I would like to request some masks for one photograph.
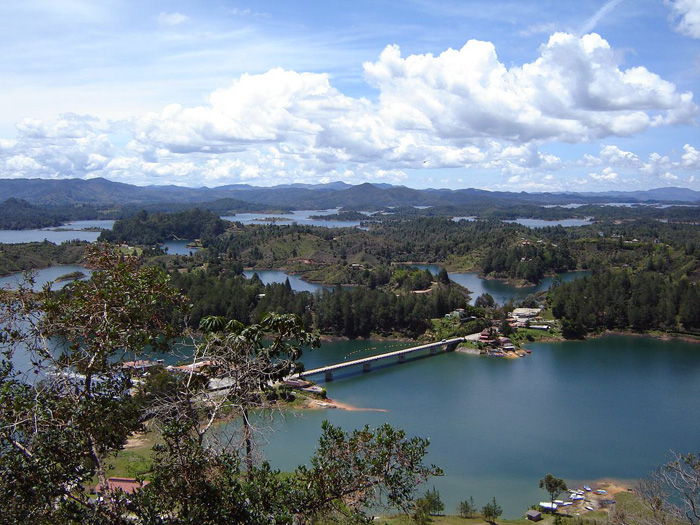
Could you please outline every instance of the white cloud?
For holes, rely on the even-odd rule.
[[[674,164],[668,156],[664,155],[663,156],[657,153],[653,153],[649,156],[649,160],[640,167],[639,172],[643,175],[653,177],[661,177],[666,172],[674,166]]]
[[[612,145],[605,145],[601,147],[600,157],[603,162],[619,167],[640,167],[641,162],[638,156],[631,152],[622,150],[616,146]]]
[[[4,176],[105,177],[141,184],[167,182],[186,185],[218,185],[243,180],[266,186],[293,181],[344,180],[354,182],[378,180],[404,182],[408,170],[455,168],[466,170],[491,170],[533,189],[546,182],[554,189],[553,174],[572,164],[545,150],[548,144],[564,141],[575,143],[638,133],[650,127],[688,121],[698,112],[690,93],[678,93],[674,85],[642,67],[621,68],[618,54],[597,34],[577,36],[557,32],[541,47],[538,59],[520,66],[504,66],[491,43],[471,40],[459,50],[450,49],[436,56],[430,54],[402,57],[398,46],[387,46],[376,62],[364,64],[365,79],[379,91],[376,101],[348,96],[333,86],[329,74],[299,72],[275,68],[261,74],[243,74],[228,87],[213,91],[204,104],[188,107],[175,103],[142,117],[107,124],[92,116],[67,114],[54,121],[23,119],[17,125],[17,140],[0,140],[0,161]],[[677,169],[690,169],[697,164],[698,151],[686,144],[681,163],[659,155],[644,163],[637,154],[608,143],[601,147],[599,158],[589,154],[575,163],[577,167],[608,166],[590,177],[613,181],[619,167],[658,178]]]
[[[686,144],[682,147],[684,152],[681,158],[681,164],[684,169],[700,169],[700,151],[688,144]]]
[[[387,46],[377,62],[365,64],[365,75],[369,82],[380,90],[380,113],[386,121],[401,129],[429,132],[442,139],[472,140],[488,137],[519,143],[556,140],[578,142],[615,135],[627,136],[642,132],[652,125],[691,121],[697,110],[691,95],[678,93],[674,85],[642,67],[621,70],[618,56],[598,34],[589,34],[579,38],[567,33],[555,33],[541,49],[540,57],[533,62],[509,68],[499,61],[493,43],[471,40],[460,50],[448,50],[439,55],[412,55],[402,59],[398,46]]]
[[[660,175],[659,179],[671,182],[679,180],[677,176],[669,172],[665,172],[664,174]]]
[[[588,33],[593,31],[600,21],[606,17],[617,5],[624,0],[608,0],[598,11],[583,24],[580,30],[580,33]]]
[[[616,182],[618,179],[618,175],[611,167],[606,167],[599,173],[590,173],[589,177],[599,182],[603,181],[608,182]]]
[[[670,6],[673,20],[678,22],[674,29],[682,34],[693,38],[700,39],[700,0],[672,0],[665,3]]]
[[[171,27],[177,26],[182,24],[188,21],[189,17],[181,13],[177,12],[169,13],[165,12],[161,12],[157,15],[156,20],[159,25]]]

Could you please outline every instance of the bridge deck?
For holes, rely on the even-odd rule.
[[[441,346],[448,346],[452,344],[457,344],[465,340],[461,337],[442,341],[399,350],[373,356],[312,369],[290,376],[291,379],[297,379],[306,376],[334,371],[352,366],[361,365],[382,359],[403,355],[414,352]]]

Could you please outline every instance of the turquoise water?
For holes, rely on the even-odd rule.
[[[696,407],[700,394],[700,347],[693,344],[632,337],[612,336],[587,341],[550,344],[531,344],[532,355],[516,360],[490,358],[454,353],[414,359],[402,364],[389,364],[367,373],[352,370],[324,385],[330,397],[360,408],[382,409],[386,412],[329,410],[307,411],[285,417],[263,450],[274,466],[289,471],[312,455],[324,418],[348,430],[368,424],[375,427],[386,421],[410,434],[431,438],[428,460],[443,468],[446,476],[432,479],[423,491],[435,484],[449,513],[455,513],[458,502],[473,496],[479,507],[495,496],[504,509],[504,518],[521,516],[531,504],[548,498],[536,485],[548,471],[572,484],[593,484],[602,477],[634,481],[668,459],[669,450],[695,452],[700,444],[700,412]],[[303,357],[307,368],[399,347],[401,343],[344,342],[327,344]]]

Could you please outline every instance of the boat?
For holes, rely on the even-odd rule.
[[[592,506],[585,506],[584,508],[587,510],[592,511],[594,510]]]
[[[585,491],[590,492],[592,490],[590,486],[584,485],[583,488]]]
[[[594,493],[599,495],[603,495],[607,494],[607,491],[602,489],[598,489],[594,491]]]
[[[583,500],[585,499],[584,496],[576,494],[572,494],[570,497],[570,499],[576,501]]]

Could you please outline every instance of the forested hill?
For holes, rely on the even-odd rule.
[[[150,214],[145,210],[128,219],[117,221],[112,230],[103,231],[98,240],[113,243],[127,242],[143,245],[152,245],[175,239],[198,239],[218,236],[225,231],[227,223],[212,212],[195,208],[196,209],[173,213],[160,213]]]
[[[492,192],[470,188],[457,190],[437,189],[417,190],[400,186],[367,183],[355,186],[351,186],[338,182],[322,185],[292,185],[264,188],[240,184],[209,188],[189,188],[177,186],[136,186],[97,178],[88,180],[75,179],[55,180],[33,179],[0,179],[0,185],[6,198],[12,197],[43,205],[92,204],[104,205],[158,203],[203,203],[225,198],[272,206],[288,206],[293,204],[298,209],[312,209],[361,206],[461,206],[470,204],[496,202],[516,204],[592,204],[606,202],[700,202],[700,192],[682,188],[662,188],[648,191],[593,193],[538,193]]]
[[[0,229],[9,230],[18,230],[39,228],[56,227],[68,221],[99,218],[101,212],[91,205],[79,205],[41,206],[32,204],[24,200],[16,198],[10,198],[0,203]]]

